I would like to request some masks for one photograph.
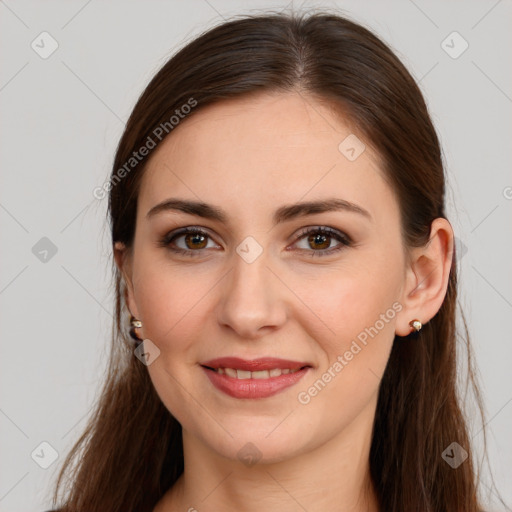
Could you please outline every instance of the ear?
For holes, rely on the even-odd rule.
[[[452,263],[454,246],[454,235],[450,223],[445,218],[435,218],[431,225],[430,238],[425,246],[411,249],[407,265],[405,283],[400,301],[403,307],[397,317],[395,333],[399,336],[406,336],[414,330],[408,323],[416,319],[425,324],[437,314],[445,298]]]
[[[115,242],[114,247],[114,257],[116,265],[118,268],[125,283],[124,289],[125,293],[124,298],[130,312],[135,318],[140,318],[134,297],[134,290],[132,278],[132,262],[131,251],[121,242]]]

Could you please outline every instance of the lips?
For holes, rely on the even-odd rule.
[[[201,366],[206,375],[215,388],[231,397],[241,399],[260,399],[272,396],[294,385],[305,376],[312,366],[308,363],[268,357],[251,360],[246,360],[235,357],[225,357],[202,362]]]
[[[312,365],[307,362],[302,362],[277,358],[267,357],[251,360],[247,360],[236,357],[224,357],[214,359],[200,363],[202,367],[213,369],[215,370],[219,368],[229,368],[237,370],[248,371],[253,372],[267,370],[280,369],[297,370],[306,367],[311,367]]]

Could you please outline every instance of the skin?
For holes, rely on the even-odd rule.
[[[155,512],[236,510],[251,511],[378,511],[378,507],[368,475],[368,459],[378,391],[395,335],[404,336],[412,332],[409,322],[415,318],[426,324],[438,311],[446,294],[453,247],[453,232],[448,221],[439,218],[432,223],[431,241],[423,248],[405,249],[400,233],[399,206],[391,188],[383,178],[378,156],[360,134],[367,149],[354,161],[349,161],[337,148],[348,135],[356,132],[328,105],[301,93],[257,94],[204,107],[180,123],[151,156],[140,188],[134,245],[129,250],[117,242],[114,256],[127,284],[126,300],[129,310],[143,325],[136,334],[157,346],[161,354],[147,368],[159,397],[183,427],[185,472],[156,506]],[[247,359],[270,356],[307,362],[313,366],[299,383],[267,399],[233,399],[214,388],[198,363],[230,354]],[[299,402],[297,393],[308,390],[350,347],[353,340],[390,309],[396,313],[338,373],[307,405]],[[330,211],[297,218],[272,226],[272,214],[282,205],[333,197],[342,198],[369,211],[371,218],[349,211]],[[153,206],[171,197],[204,201],[225,211],[229,224],[181,212],[166,210],[147,220],[146,214]],[[297,240],[301,228],[327,226],[348,235],[354,243],[323,257],[315,253],[340,246],[334,237],[308,242],[307,236]],[[180,236],[172,245],[196,252],[193,257],[177,254],[158,243],[169,232],[188,226],[201,226],[210,237],[204,242]],[[247,236],[252,236],[264,251],[254,262],[248,264],[235,250]],[[239,459],[239,451],[250,441],[262,455],[256,464],[248,466]],[[391,309],[398,302],[401,311]]]

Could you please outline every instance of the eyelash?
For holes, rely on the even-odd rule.
[[[324,249],[319,251],[303,249],[298,249],[301,251],[311,252],[311,257],[318,256],[327,256],[338,252],[346,247],[350,247],[353,243],[350,237],[343,233],[328,227],[320,227],[306,228],[301,231],[296,238],[293,243],[294,244],[305,237],[312,234],[319,234],[327,237],[336,239],[340,244],[330,249]],[[194,227],[187,227],[175,232],[170,233],[164,236],[159,243],[159,246],[167,248],[175,253],[194,257],[199,255],[203,250],[190,250],[179,248],[173,248],[169,246],[173,241],[183,235],[192,234],[202,235],[211,239],[210,235],[200,228]]]
[[[294,244],[305,237],[312,234],[319,234],[336,240],[341,243],[333,248],[314,251],[315,250],[300,249],[311,253],[311,257],[318,256],[326,256],[331,255],[343,249],[352,245],[352,241],[348,235],[329,227],[317,226],[319,227],[314,227],[304,228],[297,236],[294,242]]]

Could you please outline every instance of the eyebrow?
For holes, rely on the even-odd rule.
[[[285,205],[277,209],[273,216],[273,221],[274,225],[307,215],[318,214],[333,211],[345,211],[359,214],[371,221],[372,217],[368,211],[358,205],[342,199],[336,198],[328,198],[320,201],[301,202],[289,205]],[[200,201],[185,200],[170,198],[156,205],[150,209],[145,217],[149,219],[162,212],[171,211],[178,211],[221,222],[225,224],[229,224],[227,214],[219,208]]]

